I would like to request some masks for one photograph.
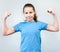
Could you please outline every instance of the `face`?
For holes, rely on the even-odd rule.
[[[34,21],[34,18],[33,20],[35,12],[34,11],[32,7],[25,7],[24,10],[24,15],[27,21]]]

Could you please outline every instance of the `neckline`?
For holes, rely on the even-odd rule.
[[[32,23],[36,21],[24,21],[27,22]]]

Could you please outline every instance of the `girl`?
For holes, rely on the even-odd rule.
[[[56,12],[52,9],[49,8],[47,11],[49,13],[53,16],[54,22],[54,24],[52,25],[45,23],[41,21],[38,21],[37,18],[35,9],[33,5],[28,3],[29,4],[25,4],[23,8],[23,13],[25,17],[25,21],[23,22],[21,22],[17,24],[13,27],[11,28],[7,27],[6,20],[11,14],[10,12],[6,12],[3,19],[3,35],[6,36],[16,32],[21,32],[21,41],[20,52],[41,52],[41,35],[40,37],[41,30],[46,30],[55,32],[59,31],[59,26],[57,17]]]

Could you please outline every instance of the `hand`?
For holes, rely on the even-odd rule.
[[[8,19],[6,18],[8,17],[12,14],[8,11],[6,11],[4,17],[4,19]]]
[[[50,8],[46,11],[49,13],[53,15],[57,15],[56,14],[55,10],[54,10]]]

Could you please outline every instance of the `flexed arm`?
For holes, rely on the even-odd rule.
[[[15,32],[16,31],[12,28],[7,27],[6,21],[7,19],[11,14],[11,13],[7,11],[4,16],[3,21],[3,25],[2,29],[3,31],[3,35],[6,36],[11,34]]]
[[[46,11],[49,13],[53,16],[54,22],[52,25],[48,24],[47,29],[47,30],[56,32],[59,31],[59,23],[57,18],[57,14],[56,14],[55,10],[54,10],[50,8]]]

